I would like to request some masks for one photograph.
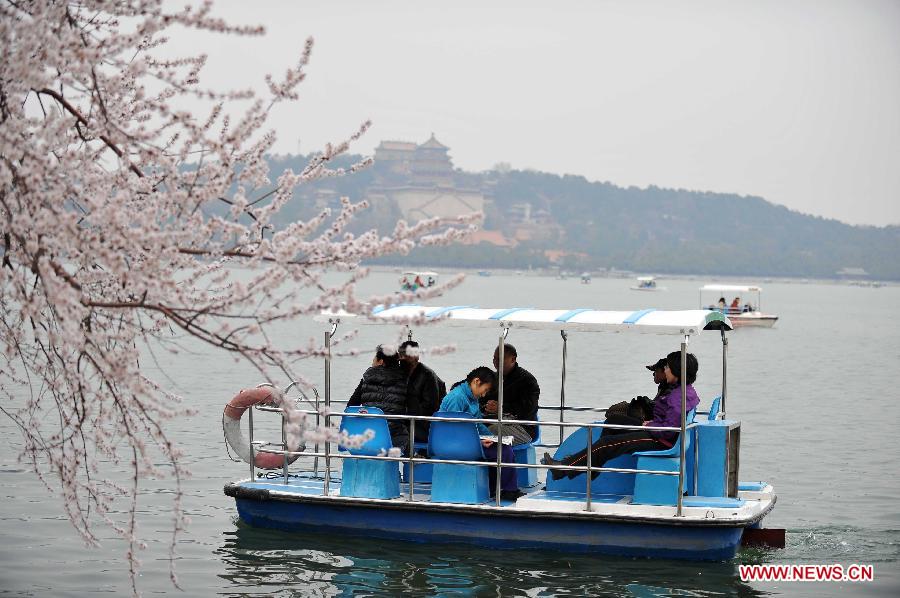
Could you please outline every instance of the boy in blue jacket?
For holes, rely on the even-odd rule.
[[[493,385],[496,378],[493,370],[485,366],[481,366],[472,370],[467,376],[465,381],[452,388],[441,402],[440,411],[469,413],[479,420],[483,418],[479,404],[479,399],[489,392]],[[512,468],[501,468],[501,499],[514,501],[522,495],[518,488],[516,470]],[[482,439],[482,443],[485,460],[490,461],[496,461],[498,443]],[[501,445],[501,461],[505,463],[514,463],[515,459],[511,446]],[[489,471],[490,477],[490,486],[492,493],[495,487],[496,471],[492,467]],[[491,435],[489,429],[482,423],[476,423],[480,435]]]

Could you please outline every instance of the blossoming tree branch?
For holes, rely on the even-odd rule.
[[[165,34],[171,29],[263,36],[262,28],[231,25],[213,17],[210,5],[170,12],[160,0],[0,0],[0,253],[0,351],[0,408],[21,430],[21,459],[55,492],[75,528],[89,544],[97,544],[93,521],[100,517],[126,541],[133,585],[142,544],[134,529],[139,482],[147,476],[174,475],[176,486],[171,552],[184,523],[179,482],[186,473],[178,449],[166,434],[165,421],[191,413],[162,381],[151,378],[141,366],[148,349],[177,351],[172,334],[187,335],[251,364],[272,383],[301,379],[291,367],[300,358],[323,355],[321,345],[274,346],[268,339],[271,328],[330,308],[362,313],[385,297],[356,298],[354,285],[367,274],[360,260],[411,251],[416,246],[449,243],[469,233],[480,214],[397,225],[390,236],[346,233],[347,225],[367,204],[344,198],[336,212],[326,209],[308,221],[279,224],[278,214],[293,200],[296,186],[368,166],[368,159],[346,170],[329,167],[370,125],[364,122],[345,141],[326,145],[301,172],[288,171],[270,181],[265,157],[277,139],[266,123],[273,106],[297,101],[313,46],[308,40],[294,67],[241,90],[208,89],[200,81],[206,55],[166,57]],[[99,465],[103,460],[127,464],[132,474],[124,485],[107,478]],[[123,498],[131,502],[124,519],[112,516],[114,500]],[[250,282],[235,278],[234,264],[252,269]],[[326,283],[323,272],[344,271],[340,282]],[[303,421],[291,416],[293,436],[303,434]]]

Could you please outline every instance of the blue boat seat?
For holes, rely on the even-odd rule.
[[[708,415],[708,420],[715,420],[720,410],[721,396],[716,396],[713,400],[710,407]]]
[[[431,483],[432,479],[433,467],[432,463],[418,463],[414,465],[414,483]],[[402,466],[402,477],[403,481],[408,483],[410,480],[410,463],[404,462]],[[427,452],[428,446],[428,442],[414,442],[414,450],[417,455],[423,452]]]
[[[688,507],[726,508],[739,508],[745,504],[745,501],[741,499],[724,497],[688,496],[683,498],[683,506]]]
[[[633,494],[635,474],[608,472],[601,472],[591,483],[591,496],[610,495],[629,495]],[[586,472],[572,478],[564,477],[557,480],[548,475],[546,479],[546,491],[574,493],[584,496],[586,492]],[[578,428],[564,440],[558,448],[554,458],[560,460],[587,447],[587,428]],[[630,469],[635,469],[636,457],[630,454],[626,454],[612,459],[605,463],[603,467]],[[603,432],[603,428],[592,428],[592,443],[598,441]]]
[[[433,420],[430,425],[429,434],[428,453],[433,460],[431,498],[431,502],[440,502],[470,504],[480,504],[490,500],[487,466],[466,465],[441,463],[441,459],[450,460],[481,461],[485,459],[477,427],[475,423]],[[433,415],[438,418],[458,418],[473,419],[472,415],[468,413],[439,411]]]
[[[516,463],[531,464],[536,464],[536,454],[535,445],[541,443],[541,428],[538,424],[536,435],[532,442],[515,445],[512,448]],[[537,472],[538,470],[534,468],[517,468],[517,485],[521,488],[526,488],[538,485]]]
[[[636,474],[632,504],[667,505],[676,505],[678,496],[678,477],[652,474]],[[637,470],[679,471],[681,434],[671,448],[660,451],[644,451],[635,453]],[[692,487],[693,458],[692,443],[694,435],[694,430],[687,430],[685,445],[685,474],[684,491]],[[687,424],[693,423],[696,413],[696,408],[687,412],[685,420]]]
[[[738,491],[754,491],[758,492],[763,490],[769,484],[764,481],[756,481],[754,482],[739,482],[738,487]]]
[[[516,463],[536,465],[536,452],[535,445],[541,444],[541,429],[538,425],[536,436],[530,443],[515,444],[511,447]],[[537,469],[531,468],[517,468],[517,485],[521,488],[528,488],[538,485]],[[417,463],[415,467],[414,483],[431,483],[433,474],[433,463]],[[403,463],[402,470],[402,481],[410,482],[409,463]],[[417,453],[421,451],[427,451],[428,443],[414,442],[414,449]]]
[[[343,459],[342,482],[340,488],[340,495],[350,497],[388,499],[400,497],[399,474],[398,462],[361,459]],[[393,445],[386,419],[356,417],[350,414],[357,413],[384,414],[380,408],[368,406],[352,406],[345,409],[345,414],[341,420],[340,429],[350,435],[360,435],[371,429],[375,435],[358,448],[340,448],[354,455],[378,456],[386,453]]]

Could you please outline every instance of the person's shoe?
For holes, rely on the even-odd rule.
[[[520,497],[524,495],[525,493],[517,489],[515,490],[501,490],[501,499],[514,502]]]
[[[560,461],[558,461],[552,458],[549,453],[545,452],[541,460],[541,463],[548,466],[565,465]],[[568,472],[563,470],[550,468],[549,471],[550,474],[554,480],[558,480],[566,476],[567,478]]]

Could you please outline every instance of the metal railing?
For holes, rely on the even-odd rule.
[[[414,428],[417,421],[436,421],[492,424],[499,423],[497,419],[460,418],[368,413],[326,413],[325,418],[348,415],[352,417],[411,421],[410,452],[405,456],[376,455],[356,455],[348,453],[331,453],[329,449],[331,442],[327,442],[324,450],[319,450],[318,443],[313,451],[288,451],[285,443],[283,408],[257,405],[252,407],[250,421],[252,426],[252,409],[282,414],[282,443],[254,440],[252,428],[250,432],[251,456],[251,480],[256,478],[254,462],[256,453],[263,452],[285,455],[284,484],[290,483],[287,471],[287,458],[293,456],[314,458],[314,478],[319,479],[318,458],[325,457],[325,469],[323,477],[323,495],[329,495],[329,483],[332,473],[331,460],[335,458],[398,462],[408,464],[410,476],[408,484],[407,501],[414,502],[414,464],[431,464],[438,463],[498,468],[498,475],[502,468],[525,469],[553,469],[590,474],[586,477],[585,510],[591,511],[592,491],[592,474],[597,473],[645,474],[684,477],[684,446],[682,442],[680,471],[671,471],[605,467],[594,467],[591,462],[593,429],[646,430],[643,426],[597,423],[526,420],[515,420],[517,424],[569,428],[588,428],[586,441],[587,461],[585,466],[568,466],[522,463],[496,463],[492,461],[474,461],[417,457],[413,449]],[[682,432],[680,427],[654,427],[652,431],[667,432]],[[322,413],[319,409],[311,410],[299,409],[299,413],[321,417]],[[686,425],[685,432],[698,424],[692,423]],[[680,479],[678,487],[684,489],[684,480]],[[567,411],[580,409],[568,406]]]
[[[607,410],[588,407],[571,407],[566,405],[566,371],[568,336],[565,330],[561,330],[562,346],[562,374],[560,382],[560,403],[558,407],[546,408],[559,411],[559,422],[514,420],[516,424],[557,427],[562,445],[564,427],[588,427],[586,443],[587,466],[549,466],[542,464],[504,463],[499,449],[496,462],[423,459],[416,458],[414,450],[415,421],[462,421],[472,423],[497,424],[497,437],[502,441],[504,420],[504,376],[502,366],[498,372],[498,396],[497,419],[469,419],[437,418],[426,416],[352,413],[356,417],[372,417],[410,421],[409,456],[403,457],[354,455],[331,455],[331,442],[326,442],[322,453],[317,446],[313,453],[287,451],[284,424],[282,420],[282,443],[254,442],[252,428],[252,407],[250,416],[251,480],[254,476],[254,446],[261,450],[267,447],[282,446],[282,451],[270,450],[266,452],[280,452],[287,455],[305,455],[314,457],[314,475],[318,477],[318,457],[324,457],[325,465],[323,493],[328,496],[332,458],[376,459],[408,462],[410,471],[409,500],[414,500],[414,466],[416,462],[432,463],[439,461],[444,463],[496,467],[498,472],[495,488],[495,499],[498,507],[501,502],[501,487],[500,472],[503,467],[520,468],[550,468],[589,473],[586,484],[586,509],[591,510],[591,486],[593,473],[613,472],[618,473],[643,473],[657,475],[678,475],[676,515],[682,517],[683,497],[685,486],[685,438],[687,431],[697,424],[686,424],[686,380],[683,375],[680,380],[681,394],[681,415],[679,427],[653,427],[654,431],[679,431],[679,472],[596,467],[591,464],[594,427],[629,430],[646,430],[645,426],[568,422],[564,421],[566,411],[588,411],[603,412]],[[330,330],[325,332],[325,384],[324,427],[331,428],[331,410],[331,383],[332,339],[340,322],[340,318],[329,318]],[[722,328],[723,368],[720,413],[724,417],[727,392],[727,339]],[[511,326],[509,322],[501,321],[497,350],[498,363],[504,363],[505,342]],[[690,336],[682,331],[680,372],[687,372],[687,346]],[[323,412],[316,392],[315,411],[300,411],[315,414],[318,428]],[[286,455],[284,471],[285,484],[288,480]],[[259,409],[281,411],[281,408],[257,407]],[[696,490],[697,481],[695,457],[694,484]],[[694,454],[696,458],[698,447],[694,442]]]

